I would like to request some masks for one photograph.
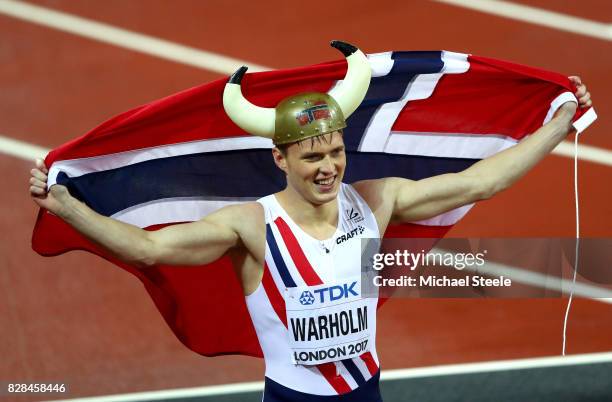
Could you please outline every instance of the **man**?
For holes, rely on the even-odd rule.
[[[266,362],[266,381],[264,401],[318,401],[322,400],[381,401],[378,385],[379,365],[375,348],[376,298],[362,298],[358,278],[360,271],[359,253],[354,251],[361,238],[380,238],[391,222],[411,222],[429,218],[470,203],[490,197],[514,183],[568,135],[577,105],[571,102],[562,105],[552,120],[516,146],[479,162],[462,172],[437,176],[418,181],[394,178],[361,181],[348,186],[342,183],[346,162],[342,129],[346,126],[345,120],[364,98],[370,79],[370,68],[364,55],[356,47],[340,42],[332,42],[346,56],[349,67],[344,81],[327,94],[313,93],[301,94],[285,99],[274,110],[257,107],[241,96],[240,83],[246,69],[239,69],[230,79],[224,92],[224,106],[231,119],[247,132],[272,138],[275,145],[272,155],[276,164],[286,175],[287,183],[285,190],[254,202],[224,207],[196,222],[172,226],[151,232],[99,215],[69,194],[65,186],[56,185],[47,190],[47,169],[40,159],[32,170],[30,193],[37,204],[60,217],[85,236],[125,262],[145,268],[154,265],[203,265],[214,261],[227,253],[231,254]],[[576,96],[581,107],[591,106],[590,95],[578,77],[570,77],[577,87]]]

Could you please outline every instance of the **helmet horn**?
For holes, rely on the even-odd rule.
[[[223,104],[226,112],[232,121],[248,133],[272,139],[274,135],[276,115],[274,108],[266,108],[257,106],[248,101],[243,95],[241,89],[241,80],[249,67],[243,66],[231,75],[226,84],[223,95]]]
[[[371,77],[371,68],[366,56],[356,47],[347,43],[339,41],[331,41],[330,45],[343,53],[347,60],[348,67],[345,79],[327,93],[338,102],[346,119],[354,112],[364,99],[370,83]]]

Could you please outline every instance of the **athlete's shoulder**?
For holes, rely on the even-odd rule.
[[[249,221],[257,222],[260,218],[263,223],[264,213],[264,209],[262,204],[256,201],[252,201],[233,205],[227,207],[232,214],[238,219],[242,219],[246,220],[240,222],[243,223],[248,220]]]
[[[238,204],[236,204],[232,205],[237,209],[238,209],[243,213],[252,213],[257,211],[261,212],[263,211],[263,207],[261,203],[257,201],[249,201],[251,202],[246,202]]]
[[[352,184],[353,187],[374,214],[379,228],[379,233],[384,233],[392,215],[397,193],[397,189],[394,178],[382,178],[380,179],[373,179],[356,182]]]
[[[253,201],[225,206],[216,212],[218,216],[215,223],[225,225],[238,235],[241,244],[255,256],[259,256],[259,252],[265,241],[265,225],[264,208],[260,203]]]
[[[389,178],[383,178],[379,179],[373,179],[358,181],[351,184],[352,188],[371,206],[378,204],[385,195],[385,193],[389,193]]]
[[[242,229],[250,227],[256,227],[264,224],[264,213],[263,206],[257,202],[253,201],[254,202],[248,202],[228,205],[221,208],[204,219],[220,224],[224,224],[235,229],[238,233]]]

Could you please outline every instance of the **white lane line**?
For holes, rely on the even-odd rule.
[[[4,154],[27,160],[33,160],[36,158],[44,158],[49,151],[48,149],[41,147],[37,145],[24,142],[0,135],[0,154]],[[612,166],[612,151],[607,149],[586,145],[579,145],[578,150],[580,160],[591,162],[608,166]],[[568,141],[564,141],[557,146],[552,152],[552,154],[573,159],[574,151],[574,146],[572,142]]]
[[[36,145],[20,141],[0,135],[0,154],[5,154],[22,159],[31,161],[37,158],[44,158],[50,150]]]
[[[547,289],[561,292],[567,294],[573,285],[575,295],[608,304],[612,304],[612,290],[586,283],[575,282],[551,275],[547,275],[491,261],[486,261],[484,265],[478,267],[468,266],[464,269],[497,277],[502,276],[506,277],[516,282],[543,289]],[[428,253],[435,254],[454,254],[453,251],[435,248]],[[457,269],[453,264],[442,264]]]
[[[612,24],[598,22],[530,6],[499,0],[431,0],[437,2],[470,9],[507,18],[530,23],[577,34],[610,41],[612,38]]]
[[[0,13],[26,21],[113,45],[180,63],[216,72],[222,74],[232,74],[239,66],[248,65],[251,72],[267,70],[271,68],[191,47],[178,44],[162,39],[142,34],[66,13],[14,0],[0,0]]]
[[[495,361],[435,366],[381,371],[381,380],[394,380],[412,378],[453,375],[475,373],[538,368],[566,366],[588,364],[607,363],[612,362],[612,352],[606,352],[602,353],[580,354],[574,355],[533,358]]]
[[[580,144],[578,147],[578,156],[580,160],[587,161],[608,166],[612,166],[612,150],[610,150],[593,146]],[[573,159],[574,155],[574,146],[573,142],[567,141],[562,141],[552,152],[553,154]]]
[[[607,363],[612,362],[612,353],[607,352],[603,353],[597,353],[573,355],[562,357],[546,357],[458,364],[446,365],[390,370],[382,370],[381,375],[381,381],[440,376],[513,370],[569,366],[587,364]],[[190,398],[243,393],[248,392],[261,392],[263,388],[263,382],[246,382],[240,383],[157,391],[122,394],[61,400],[57,400],[53,402],[118,402],[164,400],[183,398]]]

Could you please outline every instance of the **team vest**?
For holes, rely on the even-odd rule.
[[[264,208],[266,228],[266,248],[263,278],[257,289],[245,299],[264,357],[266,368],[266,377],[288,388],[309,394],[324,395],[344,394],[356,389],[378,373],[379,367],[375,346],[377,297],[366,298],[361,296],[361,239],[380,237],[375,217],[367,204],[350,185],[342,184],[338,195],[339,224],[332,237],[323,241],[314,238],[303,231],[289,216],[272,195],[259,199]]]

